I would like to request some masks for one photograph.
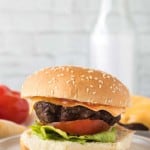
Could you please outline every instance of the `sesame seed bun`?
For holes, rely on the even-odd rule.
[[[123,83],[122,83],[117,79],[111,75],[101,71],[90,69],[72,66],[61,66],[59,67],[51,67],[43,69],[35,73],[27,78],[23,84],[21,92],[22,97],[31,99],[32,100],[47,99],[45,100],[50,101],[53,99],[57,98],[66,99],[69,101],[75,100],[76,102],[83,103],[87,103],[99,105],[109,106],[121,108],[125,108],[129,104],[130,98],[128,90]]]

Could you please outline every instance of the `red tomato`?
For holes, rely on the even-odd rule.
[[[12,91],[8,88],[6,86],[0,85],[0,119],[4,119],[16,122],[17,123],[23,123],[27,117],[28,115],[29,110],[29,106],[26,100],[21,98],[19,92],[15,91]]]
[[[105,131],[109,129],[109,125],[105,122],[102,120],[94,120],[87,119],[83,120],[78,120],[72,121],[58,122],[53,124],[54,126],[55,127],[64,131],[72,135],[83,135],[94,134],[100,132]]]
[[[0,85],[0,95],[4,94],[8,92],[10,92],[10,90],[7,86],[3,85]]]
[[[17,91],[11,91],[13,95],[20,97],[20,93]]]

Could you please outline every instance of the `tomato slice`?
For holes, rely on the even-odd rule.
[[[105,122],[102,120],[97,120],[83,119],[85,120],[81,120],[69,121],[61,122],[53,123],[53,126],[66,132],[72,135],[86,135],[93,134],[104,131],[108,130],[110,126]]]
[[[0,119],[4,119],[16,122],[17,123],[22,123],[27,119],[29,112],[29,106],[28,102],[24,99],[23,100],[20,96],[20,93],[17,91],[12,90],[7,87],[8,86],[0,85]]]

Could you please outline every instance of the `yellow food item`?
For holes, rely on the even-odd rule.
[[[121,117],[121,123],[127,124],[134,123],[141,123],[148,127],[150,130],[150,114],[149,116],[150,110],[150,98],[141,96],[132,96],[131,99],[131,106],[127,108],[125,112]]]
[[[22,132],[26,130],[26,127],[24,126],[11,121],[0,119],[0,140],[2,138],[6,138],[7,137],[21,134]]]

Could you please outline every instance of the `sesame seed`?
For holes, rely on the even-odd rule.
[[[91,85],[89,86],[92,88],[95,86]]]
[[[52,78],[52,79],[48,81],[49,84],[53,82],[55,82],[56,78]]]
[[[111,77],[108,75],[105,77],[109,79]]]
[[[81,75],[80,77],[85,77],[85,75]]]
[[[109,99],[107,100],[109,104],[110,103],[112,102],[112,99]]]
[[[89,92],[89,88],[86,88],[87,94]]]
[[[99,88],[103,87],[101,86],[103,85],[99,84]]]
[[[98,80],[99,83],[103,84],[103,81],[102,80]]]
[[[54,70],[58,70],[59,68],[60,67],[55,67]]]
[[[116,80],[117,79],[113,78],[113,81],[116,82]]]
[[[66,83],[68,84],[72,81],[70,80],[66,81]]]
[[[93,73],[93,70],[88,70],[88,73]]]
[[[57,77],[60,77],[60,74],[57,74]]]
[[[104,72],[102,76],[104,77],[102,78],[106,78],[106,74]]]
[[[89,80],[89,77],[87,75],[86,79]]]
[[[73,79],[72,82],[73,86],[75,83],[75,81]]]
[[[112,86],[115,87],[116,85],[114,82]]]
[[[72,78],[69,80],[73,81],[76,79]]]
[[[89,99],[87,99],[87,102],[91,102],[91,100]]]
[[[50,94],[54,94],[54,90],[49,91],[52,93]]]
[[[68,66],[66,69],[67,73],[69,70]]]
[[[106,104],[107,103],[107,99],[106,98],[104,103]]]
[[[60,76],[64,76],[63,72],[62,74],[61,72]]]
[[[119,87],[118,89],[119,93],[121,90]]]
[[[112,93],[116,93],[116,91],[114,90],[112,90]]]
[[[72,70],[69,72],[73,73],[75,71]]]
[[[94,78],[90,75],[89,78],[90,79]]]
[[[98,80],[98,77],[94,77],[95,80]]]
[[[68,84],[72,83],[74,85],[75,84],[75,80],[72,78],[69,80],[65,82]]]
[[[94,95],[97,93],[95,91],[91,93]]]

